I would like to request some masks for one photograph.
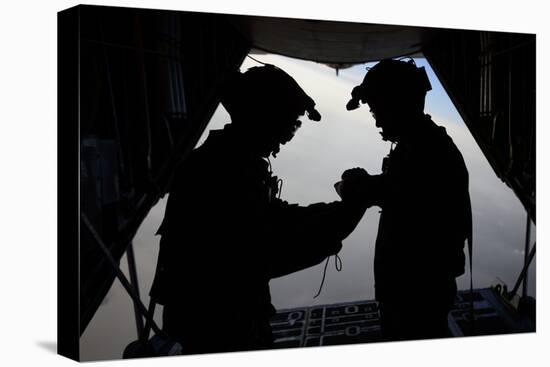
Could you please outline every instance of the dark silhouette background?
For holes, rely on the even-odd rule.
[[[323,200],[335,200],[339,197],[331,186],[347,167],[362,166],[372,173],[380,172],[382,159],[390,150],[390,143],[381,141],[374,122],[365,107],[351,113],[346,112],[345,105],[349,98],[349,91],[363,79],[366,67],[362,65],[341,72],[337,78],[334,71],[323,65],[298,61],[275,55],[264,55],[260,60],[283,66],[313,95],[323,116],[322,123],[304,123],[291,143],[287,144],[272,163],[274,171],[285,180],[281,198],[304,205]],[[433,112],[434,120],[443,125],[464,154],[471,177],[472,201],[476,213],[475,230],[476,242],[488,244],[476,247],[475,265],[476,284],[489,284],[499,276],[510,284],[520,271],[525,221],[524,211],[516,197],[495,175],[425,60],[416,58],[417,64],[426,66],[434,90],[427,95],[427,110]],[[272,303],[278,308],[285,308],[374,298],[372,272],[373,249],[378,225],[378,211],[370,209],[366,214],[359,226],[346,240],[341,255],[343,266],[342,272],[337,273],[332,264],[328,268],[324,290],[318,298],[313,299],[322,277],[323,265],[270,281]],[[118,359],[125,345],[135,336],[135,323],[132,315],[127,312],[133,306],[122,288],[116,281],[112,290],[91,326],[81,339],[86,358],[92,359],[107,355]],[[164,215],[165,199],[152,209],[135,239],[136,255],[139,266],[142,295],[148,292],[158,248],[158,236],[153,236]],[[230,120],[224,109],[220,106],[207,129],[220,129]],[[468,278],[465,274],[459,280],[459,288],[464,289],[468,286]],[[255,61],[246,59],[241,70],[257,65]],[[532,266],[530,286],[534,291],[534,270]],[[123,328],[109,329],[115,323],[127,325]],[[105,339],[103,330],[109,330],[113,338]],[[324,82],[328,89],[317,90],[320,81]],[[160,308],[156,322],[161,323]],[[358,275],[363,281],[354,281]],[[126,267],[124,258],[120,266]]]
[[[534,131],[531,124],[517,125],[525,119],[516,116],[522,109],[527,112],[526,121],[533,121],[533,94],[521,92],[531,84],[533,74],[525,66],[531,63],[534,47],[533,36],[504,34],[489,32],[431,29],[417,29],[413,27],[385,26],[285,20],[283,24],[263,18],[120,9],[87,6],[81,32],[82,44],[83,95],[81,141],[83,162],[81,175],[82,205],[87,232],[81,242],[82,262],[80,302],[81,334],[91,319],[111,285],[114,278],[113,266],[105,258],[95,239],[100,238],[110,247],[113,257],[118,260],[130,246],[139,225],[149,210],[168,189],[167,181],[174,169],[174,163],[193,148],[216,107],[219,83],[241,64],[251,45],[269,41],[274,32],[259,31],[252,34],[246,24],[250,21],[259,26],[278,27],[282,24],[292,27],[300,45],[292,55],[298,57],[305,49],[315,53],[311,59],[322,60],[316,50],[324,49],[306,37],[310,32],[332,34],[353,44],[353,34],[376,32],[384,42],[392,43],[395,55],[408,53],[404,48],[422,50],[438,70],[438,75],[452,92],[454,102],[461,110],[465,122],[472,131],[481,134],[475,138],[495,170],[514,190],[527,209],[532,211],[534,204],[528,197],[534,181],[532,152],[524,144],[533,141]],[[496,112],[506,120],[496,125],[490,146],[484,143],[487,134],[476,125],[478,113],[483,113],[483,123],[493,121]],[[321,154],[309,154],[310,162],[334,163],[332,154],[347,148],[330,143]],[[495,58],[494,74],[487,70],[487,58],[501,51],[510,56],[509,64],[506,57]],[[293,45],[294,38],[270,44],[282,53]],[[468,63],[456,69],[448,58],[461,53]],[[435,37],[432,42],[416,43],[414,39],[426,31]],[[502,96],[511,96],[502,85],[513,87],[508,113],[499,111],[507,106]],[[350,158],[334,177],[336,181],[342,170],[357,165]],[[512,67],[513,80],[508,81],[501,66]],[[377,59],[385,49],[375,48],[378,57],[361,53],[363,59]],[[511,140],[502,126],[510,126],[517,135]],[[352,55],[332,50],[352,63]],[[344,134],[337,133],[330,140],[334,142],[351,140],[337,138]],[[348,287],[336,287],[341,294],[350,294]],[[333,106],[337,98],[323,102],[323,106]],[[478,106],[481,96],[483,101],[498,101]],[[320,182],[315,182],[308,191],[315,191]],[[303,171],[285,176],[300,177]],[[504,153],[510,151],[508,147],[514,150],[514,157]],[[324,37],[318,39],[332,49]],[[345,65],[331,65],[336,71]],[[339,124],[349,119],[337,117]],[[308,144],[300,148],[309,153]],[[404,46],[396,41],[406,41],[409,46]],[[313,202],[327,200],[322,196]],[[503,274],[496,270],[488,274]],[[317,85],[325,85],[319,79]]]

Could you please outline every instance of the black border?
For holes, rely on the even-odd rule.
[[[79,360],[79,230],[80,209],[79,204],[79,88],[79,53],[80,5],[58,13],[58,106],[57,146],[58,180],[58,218],[57,279],[57,353],[64,356],[75,360]]]

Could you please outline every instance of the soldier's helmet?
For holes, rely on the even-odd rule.
[[[424,67],[418,68],[413,59],[405,61],[390,59],[384,59],[368,70],[361,84],[353,88],[351,93],[352,97],[346,106],[347,110],[353,110],[359,107],[359,101],[363,104],[371,102],[374,100],[386,100],[390,99],[397,102],[410,101],[423,104],[426,93],[432,89]]]
[[[283,70],[271,64],[266,64],[262,66],[253,67],[242,73],[238,72],[233,75],[222,90],[221,99],[222,104],[230,115],[237,120],[243,120],[248,121],[252,117],[257,120],[279,121],[288,117],[295,118],[306,113],[309,119],[315,121],[320,121],[321,117],[319,113],[315,108],[315,101],[309,97],[293,78]]]

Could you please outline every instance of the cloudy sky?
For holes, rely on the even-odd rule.
[[[382,159],[390,151],[389,143],[382,141],[367,106],[350,112],[345,109],[352,88],[361,82],[365,72],[365,65],[342,70],[337,77],[334,70],[324,65],[272,55],[254,55],[257,59],[277,65],[292,75],[303,88],[316,102],[323,119],[320,123],[311,122],[305,118],[294,139],[282,148],[277,158],[271,160],[274,173],[284,180],[281,197],[289,202],[306,205],[314,202],[339,200],[332,187],[345,169],[358,166],[374,174],[379,173]],[[427,63],[424,59],[417,59],[417,64],[426,66],[433,90],[428,93],[426,110],[438,124],[444,126],[462,153],[469,171],[474,227],[474,287],[487,287],[498,279],[512,287],[522,267],[526,220],[526,212],[513,192],[496,176]],[[343,263],[342,272],[336,272],[333,261],[329,265],[324,287],[320,296],[313,299],[321,283],[323,264],[270,282],[273,302],[277,309],[367,299],[374,297],[372,264],[379,214],[377,208],[370,208],[357,228],[345,241],[340,256]],[[137,337],[132,304],[119,282],[115,281],[111,290],[80,340],[82,360],[120,358],[124,347]],[[166,197],[151,210],[134,240],[141,295],[146,305],[156,264],[159,239],[154,234],[163,217]],[[221,106],[215,114],[207,130],[220,128],[231,120]],[[529,294],[535,296],[535,268],[534,263],[529,272]],[[459,289],[467,289],[469,282],[469,273],[458,279]],[[258,64],[247,58],[241,70]],[[126,273],[126,257],[120,262]],[[160,308],[154,317],[160,323]],[[199,145],[208,134],[206,130]]]

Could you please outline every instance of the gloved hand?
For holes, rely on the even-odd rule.
[[[366,195],[366,189],[370,176],[367,171],[362,168],[356,167],[345,171],[342,175],[342,181],[335,184],[335,188],[343,201],[351,201],[364,202],[367,200]]]
[[[365,169],[358,167],[354,167],[356,168],[349,169],[343,172],[342,176],[340,177],[344,180],[363,179],[370,177],[368,173]]]

